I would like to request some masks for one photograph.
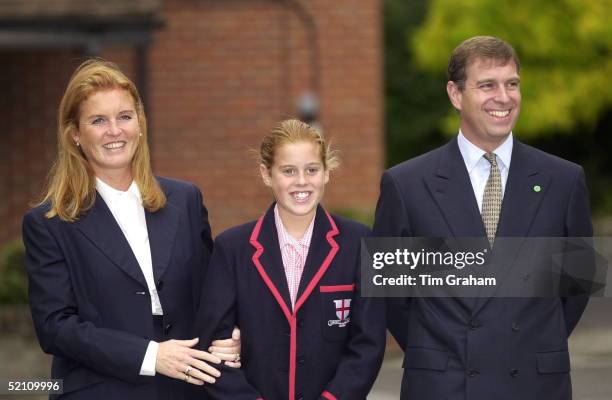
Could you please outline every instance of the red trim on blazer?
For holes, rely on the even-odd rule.
[[[320,292],[326,293],[342,291],[354,291],[355,287],[355,284],[352,284],[348,285],[336,285],[324,286],[320,286]]]
[[[326,271],[339,250],[339,246],[333,237],[339,234],[338,228],[328,212],[325,212],[332,229],[327,232],[326,239],[330,245],[331,249],[316,273],[305,289],[302,295],[296,302],[293,312],[291,312],[261,263],[259,259],[264,250],[263,246],[257,241],[260,231],[264,216],[260,217],[256,224],[250,237],[250,244],[256,248],[256,251],[252,257],[252,260],[259,273],[275,299],[281,308],[290,326],[289,384],[289,400],[293,400],[295,396],[296,361],[297,343],[297,313],[307,299]]]
[[[328,400],[338,400],[334,395],[327,391],[324,391],[321,395],[321,397],[323,397]]]
[[[265,283],[266,284],[281,308],[287,320],[290,321],[292,314],[280,295],[280,293],[274,285],[264,268],[260,263],[259,259],[264,250],[263,246],[257,241],[263,220],[262,216],[257,222],[251,235],[250,242],[256,249],[256,251],[252,257],[252,260]]]

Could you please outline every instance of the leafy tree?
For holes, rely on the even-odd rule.
[[[27,304],[27,279],[24,260],[25,254],[24,246],[21,240],[15,240],[8,243],[0,250],[0,304]]]
[[[411,48],[418,66],[443,77],[451,50],[463,40],[474,35],[491,35],[501,37],[513,45],[519,54],[522,66],[520,73],[522,82],[523,105],[516,131],[520,137],[532,137],[571,132],[578,127],[593,130],[604,112],[608,111],[612,103],[612,92],[609,84],[612,73],[612,10],[609,0],[524,0],[502,1],[474,0],[432,0],[423,24],[414,33],[411,40]],[[444,131],[456,132],[458,124],[457,113],[449,112],[444,120]]]
[[[429,150],[446,141],[439,128],[440,122],[448,111],[448,102],[445,90],[445,80],[431,75],[414,64],[412,51],[409,45],[409,40],[417,26],[421,23],[426,12],[427,0],[385,0],[384,5],[385,22],[384,26],[385,42],[386,129],[387,137],[386,145],[387,165],[391,166]]]

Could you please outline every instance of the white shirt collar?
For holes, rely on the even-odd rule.
[[[459,149],[466,166],[469,174],[473,170],[486,152],[469,141],[460,130],[458,136],[458,143]],[[513,146],[513,135],[511,131],[510,133],[504,142],[494,150],[501,168],[505,168],[509,169],[510,165]]]
[[[96,178],[96,189],[101,196],[104,201],[109,205],[115,202],[127,193],[130,193],[136,197],[139,203],[142,203],[141,195],[137,185],[133,180],[127,191],[121,191],[114,188],[107,184],[97,177]]]

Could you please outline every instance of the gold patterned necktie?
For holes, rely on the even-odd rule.
[[[497,162],[495,153],[486,153],[483,157],[491,164],[490,173],[485,188],[483,197],[481,214],[489,242],[493,246],[501,209],[502,198],[501,177],[500,171]]]

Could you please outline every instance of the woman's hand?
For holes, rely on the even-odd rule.
[[[240,358],[241,350],[240,331],[236,326],[232,333],[232,337],[224,340],[215,340],[209,348],[209,352],[224,361],[225,365],[235,368],[241,368]]]
[[[202,385],[206,382],[213,384],[220,375],[220,372],[207,363],[220,364],[222,360],[218,357],[208,352],[191,348],[198,343],[198,338],[187,340],[170,340],[159,343],[156,361],[156,372],[191,384]]]

